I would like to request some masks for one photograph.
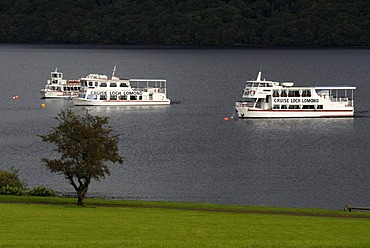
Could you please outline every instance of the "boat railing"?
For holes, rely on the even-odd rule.
[[[145,87],[137,87],[133,88],[132,86],[132,90],[135,91],[142,92],[157,93],[166,93],[166,89],[164,88],[157,88],[147,87],[149,88]]]
[[[237,101],[235,105],[237,107],[248,107],[248,102],[238,101]]]
[[[340,97],[332,96],[331,99],[332,102],[348,102],[349,100],[349,98],[347,97]]]
[[[132,89],[138,91],[142,92],[157,93],[162,93],[166,94],[166,80],[154,79],[130,79],[130,85]]]

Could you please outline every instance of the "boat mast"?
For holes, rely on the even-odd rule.
[[[261,71],[259,71],[256,81],[261,81]]]
[[[116,71],[116,66],[115,64],[112,74],[112,80],[114,76]]]

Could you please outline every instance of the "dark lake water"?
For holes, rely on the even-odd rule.
[[[173,102],[170,106],[150,107],[89,107],[92,114],[110,117],[110,125],[120,136],[120,154],[125,157],[124,165],[111,165],[111,175],[100,182],[93,181],[89,190],[90,195],[99,195],[127,199],[199,202],[233,204],[341,209],[348,203],[355,205],[370,206],[370,95],[370,50],[362,49],[169,49],[121,49],[39,46],[22,46],[0,45],[0,169],[19,168],[21,177],[27,181],[29,187],[44,185],[63,192],[74,192],[72,188],[62,176],[50,173],[40,161],[41,157],[55,157],[51,144],[43,143],[37,135],[46,133],[57,124],[54,118],[61,109],[69,108],[78,113],[83,113],[82,107],[74,107],[69,100],[41,100],[39,91],[56,67],[70,80],[91,73],[97,73],[111,75],[113,67],[117,62],[116,75],[127,78],[167,78],[168,96]],[[245,81],[256,77],[260,69],[267,80],[292,81],[301,86],[355,85],[355,118],[303,119],[222,120],[232,115],[234,102],[240,99]],[[41,109],[41,103],[45,103],[47,107]],[[19,96],[19,100],[12,100],[15,95]]]

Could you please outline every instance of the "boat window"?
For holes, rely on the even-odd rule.
[[[259,87],[266,87],[266,84],[265,83],[261,83],[260,82]]]
[[[107,99],[106,95],[100,95],[100,100],[106,100]]]
[[[127,96],[125,95],[120,95],[119,98],[121,100],[127,100]]]
[[[89,81],[88,84],[89,86],[93,86],[93,82]]]
[[[281,93],[281,97],[287,97],[287,93],[286,90],[282,90]]]
[[[120,83],[120,87],[128,87],[126,83]]]
[[[302,109],[314,109],[314,105],[304,105],[303,104]]]
[[[97,100],[97,95],[88,95],[87,98],[93,100]]]
[[[101,82],[100,87],[107,87],[107,83],[102,83]]]
[[[274,90],[273,93],[273,97],[279,97],[279,91],[278,90]]]
[[[257,108],[261,108],[262,106],[262,100],[260,97],[256,102],[255,107]]]
[[[140,95],[139,98],[139,100],[143,100],[142,97],[142,95]]]
[[[63,91],[66,91],[67,90],[66,87],[63,87]]]
[[[317,105],[316,109],[323,109],[323,105]]]
[[[95,87],[98,87],[98,82],[95,82]]]
[[[111,81],[110,86],[111,87],[117,87],[117,84],[116,83],[112,83]]]
[[[110,95],[110,100],[117,100],[117,95]]]
[[[299,90],[289,90],[288,93],[288,97],[300,97],[300,95]]]
[[[137,100],[137,96],[131,95],[130,98],[130,100]]]
[[[287,105],[281,105],[281,109],[287,109]]]
[[[302,93],[302,97],[311,97],[311,90],[307,89],[309,90],[303,90]]]
[[[300,109],[300,105],[289,105],[289,109]]]
[[[280,109],[280,105],[273,105],[273,109]]]

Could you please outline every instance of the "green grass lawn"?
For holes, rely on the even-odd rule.
[[[212,205],[203,204],[165,203],[127,201],[87,200],[85,207],[79,207],[75,205],[76,199],[41,198],[37,197],[10,197],[0,196],[0,247],[370,247],[370,214],[356,213],[346,213],[342,211],[335,211],[308,209],[293,209]],[[34,204],[43,200],[44,204]]]

